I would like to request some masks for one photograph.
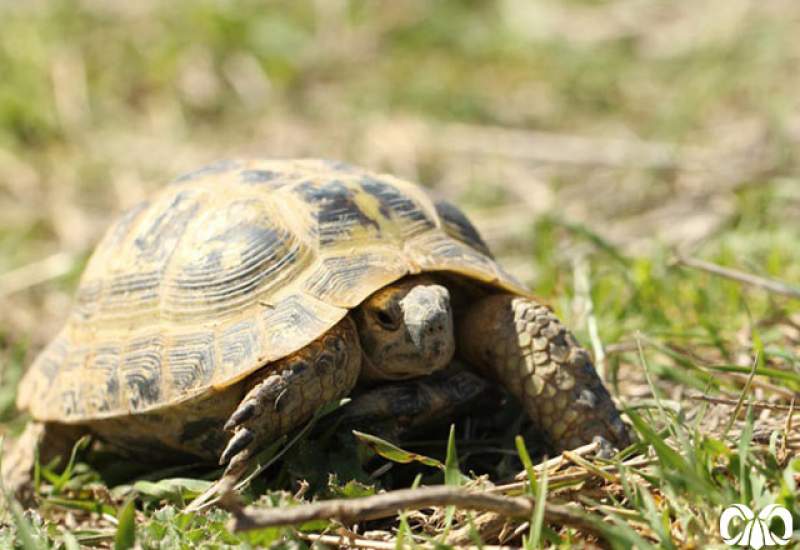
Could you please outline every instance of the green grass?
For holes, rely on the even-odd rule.
[[[12,408],[16,385],[25,367],[61,326],[87,256],[113,217],[177,174],[218,158],[242,154],[334,157],[419,180],[469,211],[500,260],[546,298],[587,347],[604,346],[607,384],[625,405],[642,443],[636,449],[651,462],[621,465],[598,476],[603,460],[567,464],[507,493],[546,497],[552,503],[577,502],[610,548],[698,548],[717,543],[720,510],[737,501],[757,510],[772,502],[786,506],[800,523],[797,423],[784,408],[800,390],[800,304],[794,300],[674,264],[677,252],[795,284],[800,278],[800,182],[797,175],[798,6],[791,2],[742,2],[749,10],[722,10],[718,2],[635,3],[624,0],[555,2],[364,2],[144,2],[136,5],[60,0],[47,3],[9,3],[0,8],[0,433],[16,437],[27,419]],[[68,466],[42,465],[38,507],[25,511],[7,499],[0,506],[0,547],[71,549],[77,547],[207,548],[310,545],[308,533],[337,533],[334,522],[234,534],[228,530],[229,513],[216,508],[189,514],[184,509],[220,472],[194,467],[152,473],[95,449],[78,449]],[[492,414],[459,418],[397,447],[340,429],[328,416],[295,440],[282,440],[264,454],[284,453],[242,493],[246,501],[262,508],[316,498],[355,497],[418,483],[480,485],[482,474],[498,485],[535,466],[545,451],[513,403],[493,404]],[[368,523],[405,547],[444,541],[464,528],[472,542],[499,543],[498,532],[482,532],[480,514],[443,510]],[[585,531],[547,522],[539,506],[528,524],[514,522],[509,545],[568,547],[594,540]],[[63,251],[69,264],[39,274],[42,282],[4,292],[14,271]],[[540,133],[591,140],[591,146],[562,161]],[[641,141],[668,153],[669,162],[647,163]],[[501,127],[519,130],[524,142],[503,142],[491,131]],[[613,141],[627,154],[597,160]],[[697,395],[727,399],[729,407],[701,400]],[[582,277],[589,281],[588,295],[575,282]]]

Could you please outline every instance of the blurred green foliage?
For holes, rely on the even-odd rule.
[[[614,39],[582,42],[542,30],[537,5],[523,2],[419,1],[393,5],[369,1],[318,3],[203,0],[132,4],[58,0],[4,5],[0,43],[0,64],[4,73],[0,93],[0,144],[20,150],[54,145],[70,138],[72,120],[64,120],[57,92],[61,86],[85,88],[69,92],[81,95],[89,126],[124,125],[144,114],[152,103],[171,103],[189,127],[233,125],[273,109],[288,109],[313,118],[327,105],[312,96],[320,89],[331,92],[339,110],[350,114],[404,110],[430,117],[563,130],[601,124],[623,124],[640,136],[684,140],[702,128],[710,115],[724,116],[726,110],[766,117],[779,133],[786,113],[795,107],[794,88],[776,76],[790,71],[794,63],[792,41],[796,30],[790,20],[755,11],[733,37],[724,35],[694,44],[680,44],[697,38],[676,33],[673,49],[648,44],[647,29],[626,28]],[[270,100],[249,102],[237,85],[237,72],[261,70],[270,88]],[[192,81],[192,65],[210,74]],[[686,10],[687,1],[675,3]]]

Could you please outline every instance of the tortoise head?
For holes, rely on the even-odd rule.
[[[452,359],[455,347],[453,328],[453,318],[448,289],[425,277],[410,277],[386,287],[373,294],[354,311],[354,318],[357,324],[364,357],[361,376],[362,380],[400,380],[426,375],[446,367]]]

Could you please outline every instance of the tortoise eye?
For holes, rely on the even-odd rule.
[[[373,311],[375,318],[382,328],[389,330],[396,330],[399,326],[399,320],[389,312],[381,309],[377,309]]]

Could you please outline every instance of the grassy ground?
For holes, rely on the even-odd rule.
[[[496,486],[501,494],[547,494],[547,505],[571,503],[583,512],[576,524],[553,522],[545,509],[506,525],[487,513],[426,511],[359,525],[358,536],[331,522],[231,535],[225,510],[185,513],[184,508],[218,473],[195,468],[154,473],[80,450],[69,467],[42,468],[39,507],[25,512],[0,504],[0,546],[72,548],[82,545],[158,548],[312,544],[313,534],[348,535],[373,548],[437,544],[582,545],[687,548],[721,545],[717,521],[723,508],[738,501],[757,510],[772,502],[786,505],[800,525],[800,461],[792,402],[800,390],[800,310],[797,299],[680,264],[680,257],[698,258],[787,283],[800,280],[800,184],[798,173],[800,58],[800,6],[792,0],[680,0],[659,3],[640,0],[457,2],[154,2],[118,3],[60,0],[0,5],[0,429],[12,439],[26,422],[14,409],[15,386],[26,365],[62,324],[84,261],[111,218],[175,175],[215,159],[237,155],[318,156],[341,159],[417,180],[465,207],[503,264],[531,285],[594,352],[599,368],[640,434],[639,456],[619,456],[605,469],[574,456],[535,469],[535,487],[510,481],[525,465],[514,437],[520,431],[537,461],[542,452],[512,403],[499,402],[492,417],[459,418],[449,447],[447,426],[404,445],[432,460],[401,465],[413,456],[325,429],[326,419],[290,445],[275,446],[286,454],[244,494],[261,508],[292,500],[363,495],[416,482]]]

